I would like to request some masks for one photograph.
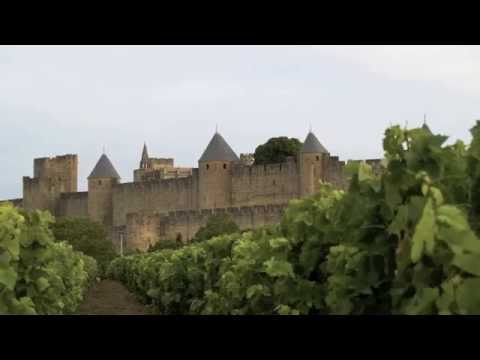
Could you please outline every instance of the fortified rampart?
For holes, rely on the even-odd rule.
[[[126,227],[119,227],[119,230],[125,233],[126,237],[123,245],[125,250],[135,250],[146,251],[150,245],[166,239],[179,240],[187,242],[193,238],[200,227],[204,226],[211,216],[217,214],[226,214],[238,225],[241,230],[253,229],[268,225],[279,223],[287,204],[278,205],[233,207],[227,208],[179,211],[174,211],[167,214],[161,214],[154,212],[143,211],[134,213],[127,214]]]
[[[240,163],[234,166],[232,172],[232,206],[252,206],[258,204],[277,204],[286,203],[293,198],[298,197],[299,189],[299,174],[297,164],[294,159],[291,159],[285,163],[262,165],[246,166]]]
[[[72,193],[62,193],[60,197],[59,205],[58,209],[57,216],[64,217],[88,217],[88,192],[74,192]]]
[[[134,182],[121,183],[119,175],[106,155],[102,155],[88,178],[88,192],[77,192],[77,174],[78,160],[77,155],[65,155],[52,158],[34,159],[34,178],[23,177],[23,198],[11,200],[15,205],[30,210],[36,209],[48,210],[57,217],[86,217],[104,224],[116,245],[123,244],[123,248],[145,250],[157,240],[180,238],[184,241],[189,241],[212,214],[224,212],[231,216],[241,229],[257,228],[263,225],[278,223],[285,207],[290,200],[303,197],[316,192],[321,181],[326,181],[341,189],[347,185],[343,171],[345,163],[329,153],[311,131],[297,156],[289,157],[282,163],[255,166],[252,154],[242,154],[240,159],[220,134],[216,133],[199,159],[197,168],[175,167],[173,158],[151,158],[144,144],[139,168],[134,170]],[[380,171],[380,160],[372,159],[367,161],[376,171]]]
[[[136,212],[147,211],[163,213],[176,210],[198,209],[198,205],[197,201],[198,195],[198,178],[197,171],[194,171],[192,176],[178,179],[166,179],[158,181],[146,182],[138,182],[118,184],[113,190],[113,225],[118,226],[125,225],[127,214]]]

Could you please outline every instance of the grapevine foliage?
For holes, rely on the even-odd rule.
[[[336,190],[328,184],[322,184],[320,192],[306,199],[291,201],[280,225],[238,234],[224,235],[178,249],[114,259],[109,268],[109,275],[123,282],[145,301],[157,305],[159,313],[174,314],[480,314],[480,241],[478,237],[480,213],[480,121],[471,131],[473,138],[469,147],[460,141],[446,146],[447,137],[433,134],[423,128],[405,129],[395,126],[386,130],[383,142],[385,153],[382,171],[377,175],[367,163],[351,162],[345,167],[350,180],[346,192]]]
[[[17,210],[10,205],[2,205],[0,209],[0,314],[58,314],[73,313],[83,298],[84,291],[97,275],[97,265],[95,260],[79,252],[74,251],[71,246],[63,242],[54,242],[49,226],[53,219],[49,213],[37,211],[29,213]]]

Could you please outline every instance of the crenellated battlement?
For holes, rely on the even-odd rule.
[[[58,213],[60,199],[62,193],[73,192],[77,192],[78,156],[73,154],[59,155],[61,156],[38,158],[34,159],[34,174],[33,178],[27,176],[23,177],[23,206],[28,210],[38,209],[43,210],[48,210],[55,215]]]

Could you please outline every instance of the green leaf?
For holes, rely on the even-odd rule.
[[[264,286],[260,284],[256,284],[251,286],[247,289],[246,294],[247,299],[249,299],[259,293],[261,294],[264,290]]]
[[[385,182],[385,192],[386,202],[390,209],[394,209],[395,208],[402,202],[402,198],[400,194],[399,187],[389,182]]]
[[[437,188],[432,186],[431,188],[430,186],[430,192],[435,202],[436,207],[437,206],[441,206],[444,202],[444,199],[441,191]]]
[[[286,261],[280,260],[274,259],[276,258],[270,258],[272,259],[266,261],[264,264],[265,268],[265,272],[272,277],[294,277],[293,269],[292,264]]]
[[[13,268],[7,267],[4,267],[0,268],[0,284],[3,284],[7,289],[12,290],[16,287],[15,286],[17,279],[17,273]]]
[[[417,223],[422,215],[425,205],[426,201],[424,197],[416,196],[414,196],[410,198],[408,205],[408,214],[409,220],[413,223]]]
[[[468,222],[464,214],[461,210],[454,206],[450,205],[443,205],[437,209],[437,221],[441,223],[446,226],[452,227],[457,231],[465,231],[470,229]]]
[[[279,305],[275,310],[281,315],[300,315],[300,312],[296,309],[292,309],[290,306],[286,305]]]
[[[428,255],[432,255],[434,247],[435,225],[435,221],[433,208],[431,199],[428,199],[425,205],[422,216],[419,222],[416,227],[412,240],[411,260],[415,263],[419,261],[422,256],[424,249]]]
[[[480,254],[480,239],[474,234],[469,225],[465,216],[461,210],[453,206],[445,205],[438,209],[437,216],[437,221],[439,224],[438,238],[444,241],[449,245],[453,252],[457,254],[462,253],[462,250],[471,252],[475,254]]]
[[[480,276],[480,255],[476,254],[456,254],[453,259],[452,264],[458,267],[464,271],[477,276]]]
[[[414,297],[413,297],[405,308],[405,315],[413,315],[432,314],[434,311],[435,302],[439,296],[439,290],[436,288],[423,288],[418,290]]]
[[[50,286],[50,285],[49,281],[45,278],[43,277],[41,277],[36,280],[36,285],[40,293],[41,292],[42,292]]]
[[[372,167],[366,163],[362,161],[359,166],[358,171],[358,177],[360,182],[366,181],[374,178]]]
[[[470,278],[464,280],[462,284],[458,286],[456,294],[457,303],[461,313],[471,315],[480,315],[480,279],[476,278]]]
[[[400,237],[402,231],[404,231],[407,229],[408,221],[408,206],[404,205],[403,205],[398,208],[398,211],[393,221],[388,228],[388,231],[392,234],[394,234]]]
[[[451,306],[454,304],[455,300],[455,291],[453,283],[450,281],[442,285],[442,289],[443,291],[441,296],[437,299],[436,303],[439,313],[445,313],[443,314],[451,313]]]
[[[289,246],[289,242],[288,239],[284,238],[272,238],[274,239],[270,239],[269,242],[270,246],[274,249],[276,249]]]
[[[155,289],[151,289],[147,291],[147,296],[152,297],[150,298],[158,299],[160,297],[160,293],[161,293],[160,289],[156,288]]]

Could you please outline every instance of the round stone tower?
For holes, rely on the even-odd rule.
[[[88,178],[88,214],[90,219],[102,223],[107,227],[112,225],[113,221],[113,189],[114,185],[118,184],[120,177],[108,157],[104,153],[98,161],[95,167]]]
[[[209,143],[206,149],[199,160],[199,205],[200,209],[213,208],[221,208],[231,206],[232,196],[232,167],[233,163],[241,161],[232,149],[220,134],[216,132]]]
[[[328,164],[329,153],[319,141],[312,131],[310,131],[306,138],[299,154],[300,182],[300,193],[301,197],[313,194],[318,188],[320,180],[324,180],[326,171]]]

